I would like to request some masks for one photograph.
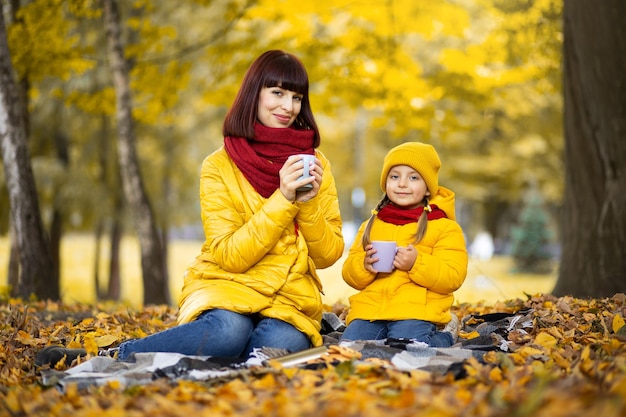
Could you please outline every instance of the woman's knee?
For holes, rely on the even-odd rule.
[[[216,343],[222,345],[225,351],[243,351],[247,343],[254,328],[253,320],[248,316],[222,309],[213,309],[201,314],[197,320],[202,321],[211,337],[214,338]]]
[[[278,319],[267,318],[260,321],[252,332],[247,350],[248,354],[255,348],[269,347],[285,349],[291,352],[295,352],[309,348],[311,345],[308,336],[290,324]]]

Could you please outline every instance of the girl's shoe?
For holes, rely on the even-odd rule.
[[[460,327],[460,323],[459,318],[455,315],[457,314],[452,313],[451,316],[451,321],[447,324],[443,330],[443,332],[447,332],[451,334],[454,344],[458,341]]]

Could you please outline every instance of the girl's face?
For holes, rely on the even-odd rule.
[[[386,183],[386,193],[389,198],[395,205],[408,209],[413,209],[420,206],[425,196],[431,196],[428,190],[425,182],[418,172],[409,166],[403,165],[398,165],[391,168],[387,176]]]
[[[300,112],[303,98],[303,95],[292,91],[283,89],[277,86],[275,87],[265,87],[261,89],[259,96],[257,114],[258,121],[266,127],[275,128],[286,128],[291,126]]]

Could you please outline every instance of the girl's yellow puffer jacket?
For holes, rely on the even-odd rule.
[[[395,270],[390,273],[369,273],[364,266],[365,253],[361,243],[362,234],[367,221],[362,224],[350,250],[342,271],[345,282],[360,292],[350,297],[350,309],[347,319],[348,323],[353,319],[376,320],[390,320],[417,319],[443,325],[451,320],[450,309],[454,299],[452,293],[462,285],[466,277],[468,260],[466,245],[462,229],[455,220],[454,203],[454,193],[444,187],[439,187],[438,194],[429,202],[436,205],[446,213],[447,217],[428,221],[427,231],[421,242],[416,245],[418,255],[413,267],[410,271]],[[416,223],[397,225],[386,223],[376,218],[372,226],[370,236],[371,240],[392,240],[402,247],[413,243],[415,234],[417,230]]]
[[[320,191],[316,197],[305,203],[290,203],[278,189],[267,199],[258,195],[222,147],[204,159],[201,172],[200,189],[201,215],[206,239],[199,256],[187,269],[179,302],[178,324],[194,320],[200,313],[209,309],[220,308],[243,314],[258,313],[262,316],[279,319],[289,323],[309,336],[314,347],[321,345],[322,339],[319,333],[322,313],[321,284],[315,269],[329,267],[341,257],[344,248],[339,207],[336,189],[329,162],[319,150],[315,156],[321,161],[324,172]]]

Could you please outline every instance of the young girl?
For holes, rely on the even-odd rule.
[[[402,338],[423,342],[435,347],[449,347],[454,343],[458,329],[458,318],[450,312],[453,301],[452,293],[461,286],[466,276],[468,259],[465,240],[461,227],[455,222],[454,193],[438,184],[438,172],[441,164],[437,153],[431,145],[415,142],[408,142],[391,149],[384,159],[380,185],[385,194],[370,218],[362,224],[343,266],[343,277],[346,283],[360,292],[350,297],[350,309],[347,319],[348,325],[341,340],[372,340],[390,338]],[[389,273],[377,272],[373,266],[378,259],[370,241],[388,240],[397,242],[398,249],[393,262],[394,270]],[[450,324],[443,331],[438,331],[438,325]]]

